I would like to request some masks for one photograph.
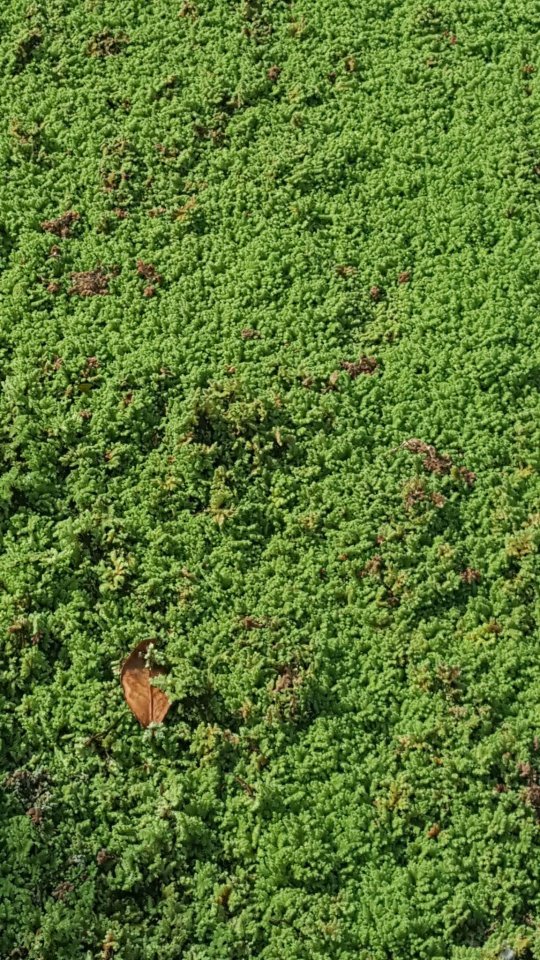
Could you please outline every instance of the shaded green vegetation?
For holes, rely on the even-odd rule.
[[[431,6],[417,0],[294,0],[86,0],[7,0],[0,11],[0,375],[0,494],[1,768],[0,957],[35,960],[429,960],[540,956],[540,664],[538,591],[540,530],[540,141],[537,9],[521,0]],[[118,668],[144,638],[154,638],[172,706],[164,725],[142,731],[123,700]]]

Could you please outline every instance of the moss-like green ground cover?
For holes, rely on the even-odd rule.
[[[540,958],[540,87],[540,9],[524,0],[447,0],[436,8],[417,0],[5,0],[0,11],[0,440],[1,819],[0,956],[12,960],[432,960],[506,957]],[[154,638],[172,706],[164,725],[143,731],[126,706],[119,680],[120,663],[144,638]]]

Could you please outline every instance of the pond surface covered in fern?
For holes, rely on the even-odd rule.
[[[539,29],[535,11],[522,0],[449,0],[439,9],[418,0],[178,0],[80,0],[6,0],[0,12],[0,538],[0,769],[0,955],[31,960],[443,960],[490,960],[505,951],[540,959],[540,676],[538,591],[540,530],[540,196]],[[124,702],[119,669],[130,651],[150,639],[171,707],[164,724],[143,730]]]

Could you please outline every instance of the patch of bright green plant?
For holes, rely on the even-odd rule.
[[[540,709],[539,608],[540,384],[538,266],[540,147],[537,17],[524,1],[430,5],[421,0],[351,3],[304,0],[7,1],[0,12],[0,377],[0,668],[0,956],[14,960],[309,960],[486,960],[540,957]],[[164,685],[172,705],[164,724],[142,730],[122,699],[121,662],[140,641],[151,638],[167,675]]]

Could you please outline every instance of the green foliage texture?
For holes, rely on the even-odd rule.
[[[526,0],[311,0],[4,0],[0,9],[0,644],[0,956],[9,960],[484,960],[500,957],[540,958],[540,85],[540,5]],[[152,638],[172,705],[164,724],[143,730],[127,708],[118,676],[123,658],[144,638]],[[101,292],[82,296],[80,273],[101,270]],[[70,210],[79,214],[65,229],[42,226]],[[361,373],[341,365],[374,357]]]

